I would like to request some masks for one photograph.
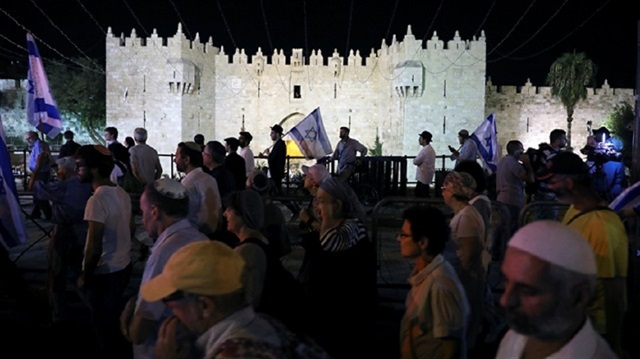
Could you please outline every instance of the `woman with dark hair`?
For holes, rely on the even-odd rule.
[[[400,325],[400,342],[401,358],[457,358],[464,357],[466,353],[466,338],[467,324],[470,310],[464,289],[454,269],[441,254],[449,240],[450,231],[445,217],[440,210],[433,207],[421,207],[408,208],[403,214],[403,223],[401,231],[397,236],[397,240],[400,244],[400,252],[403,257],[413,261],[415,267],[408,281],[412,285],[406,300],[406,308]]]
[[[467,173],[452,171],[443,180],[442,194],[446,205],[453,209],[454,215],[449,224],[452,234],[452,240],[447,245],[443,253],[445,257],[453,266],[465,290],[471,309],[471,315],[469,323],[468,340],[468,349],[474,349],[475,340],[481,328],[485,289],[485,270],[482,259],[484,248],[485,229],[484,222],[481,215],[473,206],[469,205],[469,201],[475,194],[476,183],[472,176]]]

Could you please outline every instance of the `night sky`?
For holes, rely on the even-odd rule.
[[[487,38],[487,74],[494,84],[521,86],[529,77],[534,85],[543,86],[551,63],[565,52],[584,52],[598,67],[596,82],[599,87],[607,78],[611,87],[632,88],[636,87],[636,63],[639,12],[634,9],[633,1],[613,0],[540,0],[528,2],[508,0],[447,0],[428,1],[422,0],[373,1],[213,0],[109,0],[16,0],[0,4],[0,77],[6,77],[12,70],[19,73],[26,60],[26,31],[33,33],[44,60],[65,56],[69,58],[89,56],[104,63],[105,33],[109,25],[114,33],[129,36],[133,27],[139,36],[146,36],[156,28],[160,37],[174,36],[179,21],[183,24],[183,32],[192,39],[198,31],[203,42],[211,36],[215,46],[224,46],[225,53],[234,53],[237,46],[252,56],[260,46],[265,54],[271,55],[274,48],[283,49],[288,56],[292,48],[302,48],[306,53],[319,48],[325,57],[336,49],[343,57],[349,49],[358,49],[365,58],[373,48],[378,49],[384,39],[389,43],[394,34],[401,41],[409,24],[416,38],[427,40],[436,30],[440,40],[449,41],[457,30],[463,39],[471,39],[483,30]]]

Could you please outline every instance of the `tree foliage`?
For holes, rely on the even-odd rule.
[[[571,124],[575,108],[579,101],[586,99],[587,93],[586,86],[594,81],[597,67],[584,53],[577,53],[566,53],[554,61],[547,76],[547,81],[551,88],[551,92],[552,96],[559,98],[565,108],[567,113],[568,131],[568,146],[571,147]]]
[[[376,137],[374,142],[374,146],[370,148],[368,148],[368,154],[371,156],[382,156],[382,148],[383,144],[380,140],[379,134],[376,134]]]
[[[607,119],[603,124],[610,132],[613,135],[621,140],[623,144],[622,154],[622,158],[626,165],[630,165],[632,153],[633,130],[634,112],[632,107],[628,102],[623,102],[613,108],[613,112],[609,114]]]
[[[51,88],[60,111],[63,117],[72,117],[77,119],[96,143],[102,143],[100,132],[104,127],[106,122],[106,81],[103,69],[95,69],[95,61],[85,58],[76,58],[74,66],[60,62],[50,62],[47,67],[47,74]],[[82,64],[82,67],[75,64]]]

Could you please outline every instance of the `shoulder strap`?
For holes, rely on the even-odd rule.
[[[602,205],[598,205],[598,206],[592,208],[584,211],[582,211],[573,216],[566,224],[568,225],[574,221],[581,216],[594,211],[604,210],[609,211],[614,211],[608,207]]]

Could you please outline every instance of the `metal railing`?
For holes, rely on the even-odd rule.
[[[363,170],[356,174],[359,180],[366,181],[377,189],[382,196],[391,195],[405,195],[407,185],[415,185],[416,181],[407,179],[409,170],[415,167],[412,162],[415,156],[365,156],[362,166]],[[12,158],[12,169],[19,188],[26,192],[30,174],[28,169],[29,148],[11,148],[9,152]],[[283,180],[283,186],[286,194],[291,194],[296,188],[299,183],[296,179],[296,174],[300,173],[301,163],[310,161],[303,156],[286,156],[286,174]],[[163,172],[169,177],[176,179],[181,177],[173,162],[175,155],[171,154],[159,154],[159,158],[170,160],[170,167]],[[439,161],[442,165],[436,170],[443,173],[452,169],[446,166],[449,156],[441,155],[436,157],[436,165]],[[267,157],[261,156],[255,156],[256,167],[267,167]],[[336,173],[337,167],[337,161],[326,161],[326,165],[330,173]],[[58,154],[57,150],[51,152],[55,159]]]

